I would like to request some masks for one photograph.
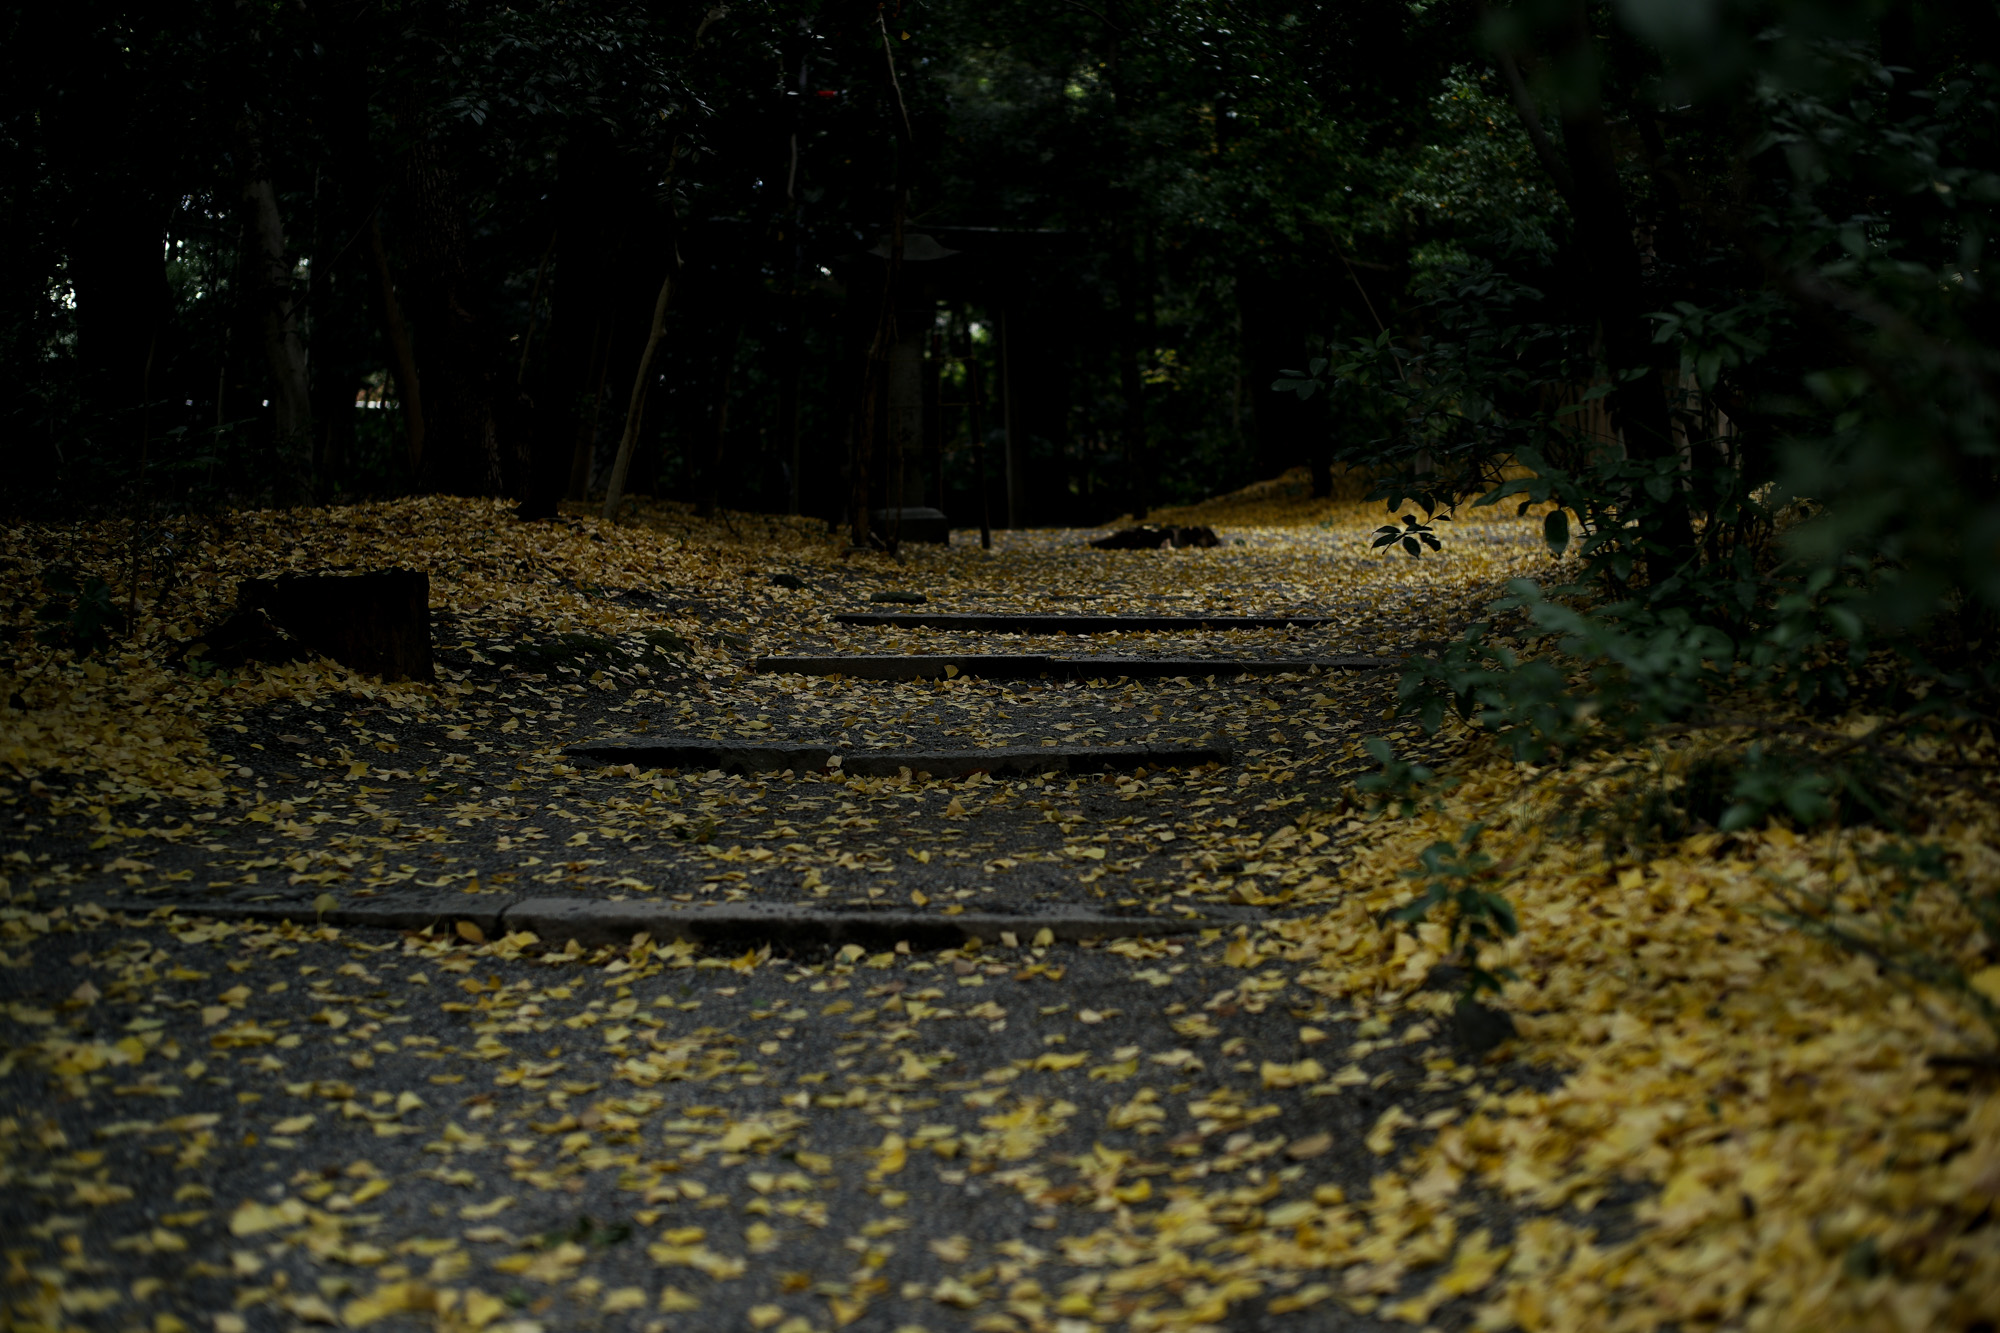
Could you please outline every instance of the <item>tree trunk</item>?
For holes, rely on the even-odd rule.
[[[803,355],[803,335],[799,324],[804,310],[798,291],[798,279],[795,275],[786,303],[779,347],[779,391],[778,412],[780,449],[786,461],[788,479],[787,512],[795,516],[802,512],[803,485],[802,474],[803,463],[800,427],[800,385]]]
[[[1503,68],[1519,114],[1534,146],[1569,203],[1612,373],[1619,378],[1610,402],[1629,457],[1642,461],[1658,461],[1678,456],[1667,393],[1658,365],[1639,254],[1618,173],[1616,145],[1603,110],[1595,44],[1581,0],[1570,0],[1549,40],[1560,95],[1559,116],[1563,142],[1562,161],[1557,161],[1511,55],[1502,52]],[[1658,549],[1647,557],[1648,577],[1656,584],[1670,577],[1695,550],[1690,514],[1679,490],[1655,515],[1646,536]],[[1628,380],[1622,374],[1633,370],[1646,372]]]
[[[44,79],[38,89],[34,78],[18,94],[33,106],[21,108],[46,143],[52,191],[38,181],[8,179],[10,209],[37,195],[70,205],[50,229],[62,237],[68,276],[74,295],[79,397],[92,409],[93,430],[107,420],[119,421],[113,438],[137,446],[142,426],[131,418],[147,396],[148,366],[173,307],[163,255],[165,226],[173,196],[160,176],[169,158],[160,145],[161,122],[139,104],[143,84],[134,66],[139,53],[127,50],[94,6],[20,7],[43,36],[23,45],[22,55]]]
[[[641,352],[620,443],[614,460],[602,514],[607,521],[615,519],[636,444],[651,377],[651,365],[664,331],[664,322],[682,266],[670,209],[666,229],[667,270],[655,301],[648,335]],[[690,53],[701,52],[708,29],[728,14],[728,4],[717,4],[706,11],[693,36]],[[673,179],[686,142],[677,136],[672,143],[660,193],[670,200],[673,194]]]
[[[926,454],[925,373],[925,339],[931,320],[928,312],[916,303],[924,284],[906,269],[896,322],[896,337],[890,348],[885,373],[886,408],[885,433],[890,456],[890,473],[884,493],[885,504],[897,510],[924,505],[924,467]]]
[[[293,261],[288,255],[275,188],[266,168],[257,132],[247,122],[239,127],[245,155],[242,191],[251,249],[248,271],[259,320],[264,356],[272,377],[276,449],[284,472],[296,484],[310,489],[311,407],[306,350],[299,334],[299,308],[293,292]]]
[[[378,219],[372,215],[367,224],[370,261],[378,282],[381,325],[392,356],[392,369],[396,379],[399,404],[405,417],[409,468],[413,480],[421,475],[425,448],[425,422],[423,402],[414,350],[402,314]]]
[[[354,354],[338,363],[327,352],[328,305],[314,300],[314,380],[321,385],[316,396],[320,430],[329,443],[354,437],[354,382],[381,364],[367,349],[374,333],[381,336],[404,425],[410,479],[417,477],[424,446],[423,402],[414,353],[385,242],[382,224],[382,169],[371,143],[371,69],[365,52],[375,7],[366,0],[301,0],[310,15],[320,57],[318,94],[325,110],[318,122],[326,137],[334,234],[350,238],[323,271],[316,262],[313,281],[344,285],[347,276],[338,266],[349,250],[355,251],[353,276],[367,285],[363,306],[373,317],[356,312],[347,335]]]
[[[1308,340],[1316,303],[1308,300],[1299,271],[1283,267],[1269,272],[1253,260],[1237,271],[1236,282],[1241,345],[1258,469],[1264,476],[1275,476],[1325,453],[1330,446],[1324,395],[1301,401],[1296,394],[1274,392],[1270,387],[1282,370],[1302,368],[1311,353]]]
[[[1151,310],[1150,289],[1142,299],[1141,288],[1149,276],[1151,241],[1145,240],[1148,262],[1142,266],[1133,252],[1135,240],[1128,221],[1138,210],[1139,201],[1121,187],[1111,209],[1115,219],[1112,240],[1118,294],[1116,353],[1122,405],[1121,448],[1127,506],[1134,521],[1144,520],[1149,504],[1145,457],[1146,421],[1144,370],[1149,349],[1142,346]],[[1110,94],[1113,152],[1122,164],[1131,157],[1128,122],[1133,95],[1123,67],[1121,38],[1123,31],[1118,0],[1105,0],[1103,65]]]
[[[467,495],[501,494],[504,482],[493,397],[499,353],[484,322],[466,306],[467,239],[454,179],[429,138],[420,134],[409,150],[405,166],[411,206],[412,302],[422,354],[418,363],[424,387],[424,450],[418,482],[424,489]]]
[[[621,437],[608,484],[602,515],[607,520],[615,520],[638,436],[651,378],[651,365],[664,332],[664,322],[672,298],[678,266],[677,258],[658,291],[648,336],[641,353]]]
[[[732,323],[731,334],[720,351],[714,418],[714,446],[700,479],[701,495],[696,512],[698,517],[713,517],[720,503],[722,473],[725,457],[736,359],[747,311],[747,299],[735,302],[738,313]]]
[[[978,348],[966,328],[963,345],[966,353],[963,363],[967,369],[968,409],[968,427],[973,453],[982,550],[991,550],[991,509],[989,495],[985,429],[982,417],[982,389]],[[961,310],[960,325],[965,322]]]
[[[933,328],[929,338],[929,360],[924,369],[923,390],[923,423],[925,485],[922,503],[944,512],[947,500],[944,460],[944,430],[942,377],[945,361],[945,351],[942,335]]]
[[[576,415],[571,446],[567,497],[575,502],[587,500],[593,473],[601,412],[605,399],[609,365],[610,330],[607,323],[601,320],[592,340],[593,349],[586,376],[589,395],[587,411]]]
[[[789,274],[784,303],[778,357],[780,446],[788,471],[787,513],[798,516],[802,511],[803,487],[803,462],[800,429],[800,386],[804,343],[802,323],[804,308],[802,291],[806,278],[803,207],[798,188],[802,164],[801,140],[805,133],[804,111],[808,101],[812,20],[803,17],[797,23],[797,73],[794,81],[793,114],[786,179],[787,215],[780,235]]]
[[[554,203],[561,246],[553,261],[544,357],[539,370],[528,377],[535,406],[529,477],[518,516],[528,519],[554,517],[561,499],[585,500],[590,478],[596,423],[605,375],[605,350],[618,305],[611,289],[632,277],[623,264],[629,232],[642,229],[636,192],[624,187],[641,178],[642,164],[620,159],[593,126],[580,127],[559,149]]]
[[[854,442],[852,478],[852,541],[857,546],[867,543],[870,525],[870,459],[888,395],[889,366],[897,333],[897,303],[903,276],[910,177],[914,166],[913,136],[896,69],[886,23],[879,8],[875,17],[883,52],[886,81],[897,108],[894,128],[897,151],[889,247],[875,326],[865,362],[861,418]],[[900,497],[894,501],[900,511]]]
[[[999,314],[999,359],[1003,437],[1006,526],[1011,529],[1021,526],[1027,514],[1026,462],[1016,428],[1015,405],[1017,399],[1013,359],[1010,353],[1011,320],[1008,306],[1002,304]]]
[[[1139,313],[1141,273],[1129,254],[1130,236],[1118,237],[1120,277],[1118,357],[1121,392],[1124,402],[1121,431],[1121,444],[1127,506],[1134,522],[1144,520],[1150,504],[1145,473],[1146,416],[1145,389],[1143,374],[1147,351],[1142,345],[1145,322]]]

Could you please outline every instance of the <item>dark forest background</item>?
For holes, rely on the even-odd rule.
[[[1471,10],[1368,1],[1338,6],[1238,2],[691,4],[176,0],[17,11],[5,42],[3,412],[9,491],[19,500],[105,501],[124,488],[294,502],[427,490],[514,495],[532,510],[604,493],[663,278],[676,280],[651,368],[625,489],[735,507],[841,516],[854,444],[897,196],[907,192],[907,230],[953,256],[905,256],[901,316],[927,322],[927,438],[942,455],[942,507],[975,523],[974,377],[996,523],[1096,522],[1125,509],[1194,498],[1308,462],[1325,482],[1340,430],[1319,401],[1270,391],[1333,336],[1415,325],[1407,306],[1427,272],[1492,238],[1551,256],[1558,208],[1487,62]]]
[[[18,511],[316,502],[421,491],[514,497],[525,519],[635,494],[825,518],[866,541],[865,509],[934,503],[963,525],[1094,523],[1306,466],[1319,492],[1356,475],[1432,514],[1466,503],[1540,502],[1551,548],[1581,554],[1588,597],[1679,617],[1739,655],[1803,605],[1818,619],[1786,642],[1859,643],[1864,621],[1907,626],[1941,614],[1978,641],[2000,596],[1994,317],[1982,248],[2000,201],[2000,12],[1992,3],[1769,0],[1357,0],[1330,6],[1283,0],[522,0],[84,0],[9,16],[0,49],[0,432],[6,505]]]

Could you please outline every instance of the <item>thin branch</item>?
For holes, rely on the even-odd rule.
[[[727,15],[730,8],[728,4],[719,4],[709,10],[697,28],[692,44],[692,50],[698,51],[702,48],[706,32],[715,23]]]
[[[882,13],[878,7],[875,17],[882,40],[890,84],[894,92],[901,120],[903,146],[907,150],[913,140],[913,132],[894,63],[893,50]]]
[[[649,386],[650,368],[664,332],[664,322],[681,265],[678,243],[670,243],[667,270],[658,293],[649,330],[630,397],[626,419],[602,511],[603,519],[614,522],[623,496],[623,488],[637,440]],[[671,227],[673,179],[686,142],[684,135],[677,135],[671,150],[664,180]],[[706,12],[694,35],[690,49],[700,51],[708,29],[729,12],[728,4],[718,4]]]
[[[1898,339],[1912,345],[1977,384],[1990,396],[1996,392],[1989,368],[1952,345],[1928,335],[1904,314],[1861,292],[1842,287],[1813,270],[1794,268],[1781,275],[1780,286],[1800,303],[1828,313],[1837,312],[1853,316]],[[1857,348],[1850,348],[1890,394],[1899,395],[1900,377]]]
[[[641,422],[649,383],[650,368],[664,332],[664,322],[670,303],[679,264],[677,247],[669,259],[668,270],[657,295],[647,340],[643,349],[629,402],[625,425],[609,482],[602,515],[608,521],[615,521]]]
[[[1107,26],[1121,33],[1129,32],[1128,29],[1109,18],[1106,14],[1091,6],[1083,3],[1079,0],[1064,0],[1065,4],[1074,9],[1087,13]]]
[[[1512,52],[1496,41],[1494,48],[1494,56],[1522,124],[1539,159],[1566,200],[1574,196],[1575,182],[1565,159],[1549,138],[1542,124],[1540,115]],[[1485,0],[1479,0],[1478,9],[1483,19],[1491,20],[1492,12]]]
[[[533,284],[528,312],[528,322],[523,338],[523,346],[517,376],[517,388],[524,382],[526,370],[528,366],[541,290],[548,266],[557,242],[560,230],[552,230],[551,238],[541,259]]]
[[[378,197],[354,233],[324,265],[324,269],[329,271],[333,269],[345,255],[366,232],[370,224],[373,223],[380,208],[382,198]]]
[[[1388,329],[1375,307],[1365,288],[1360,282],[1344,251],[1336,243],[1335,248],[1336,253],[1341,260],[1350,280],[1360,295],[1368,312],[1376,324],[1380,333],[1387,334]],[[1399,371],[1401,367],[1399,359],[1398,365]]]

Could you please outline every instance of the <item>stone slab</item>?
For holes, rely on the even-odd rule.
[[[1049,658],[1045,655],[1023,654],[965,655],[816,655],[759,657],[753,660],[752,669],[758,672],[822,676],[840,675],[858,679],[895,680],[942,679],[954,674],[993,679],[1025,679],[1049,673]]]
[[[817,741],[769,743],[707,740],[681,737],[622,737],[586,742],[566,747],[563,754],[606,765],[635,764],[642,768],[719,770],[736,773],[798,772],[826,770],[835,752],[831,742]]]
[[[1016,613],[884,613],[856,612],[835,614],[832,618],[837,624],[879,628],[923,628],[943,631],[1039,634],[1104,634],[1125,632],[1222,631],[1321,626],[1337,623],[1333,617],[1306,615],[1216,615],[1212,616],[1076,615]]]
[[[618,945],[644,932],[657,942],[682,941],[706,945],[770,944],[776,947],[837,946],[848,943],[885,947],[903,941],[915,948],[947,948],[974,940],[997,945],[1007,933],[1025,947],[1044,929],[1057,942],[1186,934],[1269,919],[1262,914],[1211,908],[1198,916],[1122,916],[1076,909],[1034,913],[923,913],[905,909],[847,910],[752,904],[693,905],[677,909],[656,902],[466,895],[462,902],[443,897],[418,903],[343,905],[321,914],[306,903],[153,902],[103,901],[104,909],[148,916],[169,907],[177,917],[206,916],[226,920],[402,930],[454,930],[459,922],[471,923],[486,938],[527,930],[548,944]]]
[[[1085,773],[1171,767],[1182,768],[1233,762],[1229,748],[1215,745],[1042,746],[952,750],[863,750],[838,754],[828,742],[744,744],[684,738],[616,737],[566,746],[564,755],[608,765],[632,763],[643,768],[719,769],[728,772],[827,772],[837,759],[841,772],[858,776],[895,776],[905,769],[939,778],[962,777],[976,772],[1017,775],[1050,772]]]
[[[901,681],[939,679],[960,675],[998,680],[1049,677],[1062,679],[1187,677],[1192,680],[1250,675],[1309,674],[1315,671],[1392,669],[1402,666],[1401,658],[1342,656],[1305,659],[1230,659],[1085,656],[1067,657],[1036,654],[942,654],[854,655],[769,656],[753,659],[752,669],[759,672]]]
[[[341,928],[366,927],[400,930],[449,929],[461,921],[469,922],[490,938],[500,930],[503,914],[519,900],[510,894],[465,894],[394,900],[380,903],[346,901],[321,914],[308,900],[247,903],[224,900],[202,901],[104,900],[105,909],[141,915],[170,910],[176,914],[197,915],[274,924],[286,921],[302,925],[324,924]]]
[[[1082,656],[1049,658],[1051,672],[1072,679],[1113,678],[1121,676],[1137,679],[1186,677],[1192,681],[1243,676],[1308,675],[1315,672],[1400,669],[1403,664],[1402,659],[1368,656],[1337,656],[1310,658],[1245,658],[1233,659]]]
[[[840,767],[842,772],[858,776],[895,776],[905,769],[939,778],[965,776],[976,772],[1003,775],[1129,771],[1140,768],[1183,768],[1232,763],[1233,755],[1226,746],[1143,745],[1062,747],[998,747],[957,751],[861,751],[842,755]]]
[[[507,930],[529,930],[547,942],[575,940],[587,945],[625,943],[642,931],[658,941],[683,940],[700,944],[755,943],[794,946],[857,944],[887,946],[906,941],[914,948],[947,948],[972,939],[998,943],[1002,933],[1011,933],[1024,945],[1045,928],[1055,940],[1067,942],[1138,935],[1183,934],[1240,923],[1235,917],[1128,917],[1082,911],[1035,914],[964,913],[954,916],[905,910],[818,910],[744,904],[697,905],[674,911],[653,903],[529,899],[509,909],[504,920]]]

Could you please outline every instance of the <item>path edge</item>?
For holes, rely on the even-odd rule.
[[[908,944],[911,948],[950,948],[972,942],[997,945],[1010,932],[1023,947],[1046,931],[1051,942],[1075,943],[1099,939],[1184,935],[1262,923],[1269,918],[1244,916],[1127,917],[1091,912],[933,914],[904,911],[803,910],[751,905],[701,905],[677,911],[642,902],[489,896],[485,902],[463,903],[438,898],[397,904],[340,905],[318,913],[308,904],[104,900],[96,904],[106,912],[158,919],[196,917],[278,924],[461,934],[460,924],[469,925],[485,940],[527,930],[546,944],[619,945],[645,933],[655,942],[786,947]]]

